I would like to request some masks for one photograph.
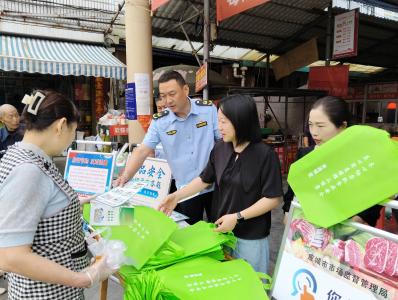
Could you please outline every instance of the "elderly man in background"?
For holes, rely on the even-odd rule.
[[[0,159],[2,155],[1,152],[5,151],[10,146],[17,142],[22,140],[23,136],[23,130],[20,124],[20,117],[17,110],[14,106],[8,104],[0,105],[0,121],[4,126],[0,130]]]
[[[17,110],[14,106],[8,104],[0,105],[0,122],[4,125],[0,129],[0,160],[3,155],[5,150],[10,146],[17,142],[22,140],[23,136],[23,131],[20,125],[20,117]],[[0,287],[0,296],[6,292],[6,289]],[[0,279],[4,274],[4,272],[0,270]]]

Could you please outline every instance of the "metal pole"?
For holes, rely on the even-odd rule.
[[[270,55],[268,52],[266,55],[266,70],[265,87],[268,88],[269,86],[269,82],[270,66]]]
[[[210,38],[209,34],[210,28],[210,5],[209,0],[204,0],[204,34],[203,45],[204,43],[203,52],[203,64],[205,64],[207,71],[206,70],[207,81],[207,85],[203,90],[203,99],[205,100],[209,99],[209,75],[208,77],[209,66],[208,62],[209,60],[209,46]]]
[[[368,87],[369,86],[365,85],[365,89],[363,105],[362,112],[362,124],[365,124],[366,120],[367,103],[368,91]]]
[[[284,114],[285,122],[285,135],[287,134],[288,128],[288,97],[286,94],[285,99],[285,112],[284,110],[285,116]]]
[[[325,59],[325,66],[329,66],[330,64],[331,57],[331,53],[332,33],[333,20],[332,9],[332,1],[330,1],[328,8],[328,12],[327,29],[326,40]]]
[[[265,84],[265,88],[269,88],[269,82],[270,64],[270,56],[268,52],[266,55],[266,69]],[[265,121],[267,109],[269,98],[269,96],[265,96],[267,97],[264,97],[265,102],[264,111],[264,128],[265,126]]]
[[[180,26],[180,27],[184,34],[191,48],[192,52],[192,53],[195,57],[198,63],[199,66],[199,68],[202,64],[200,60],[198,55],[197,54],[198,50],[195,49],[185,29],[183,25]]]
[[[147,126],[150,121],[153,111],[152,104],[153,100],[152,85],[152,27],[149,2],[148,0],[125,0],[125,7],[126,58],[127,64],[127,84],[135,83],[137,102],[137,114],[138,120],[128,120],[129,130],[129,143],[139,143],[143,140]]]

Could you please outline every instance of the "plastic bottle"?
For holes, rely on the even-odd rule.
[[[109,129],[106,129],[106,133],[104,139],[103,138],[104,142],[111,142],[110,133],[109,134]],[[110,153],[111,151],[111,145],[104,145],[104,149],[103,147],[104,151],[102,152],[105,152]]]

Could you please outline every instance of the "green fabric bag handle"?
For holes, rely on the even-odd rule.
[[[122,276],[125,281],[125,285],[124,300],[140,300],[144,299],[149,300],[180,300],[170,290],[166,289],[162,280],[155,271],[150,271],[146,272],[143,272],[134,276]]]
[[[258,277],[262,280],[264,289],[265,290],[267,291],[271,289],[272,281],[272,277],[265,273],[259,272],[257,272]],[[264,283],[264,280],[268,281],[268,283]]]
[[[163,263],[164,261],[181,258],[184,256],[185,252],[184,248],[180,246],[176,243],[170,240],[168,240],[149,260],[146,265],[159,265]]]
[[[153,267],[157,268],[163,266],[169,265],[185,259],[209,254],[210,253],[217,254],[217,257],[222,254],[222,246],[233,248],[235,247],[237,239],[232,232],[226,234],[213,231],[217,227],[212,223],[208,223],[201,221],[193,225],[188,227],[178,229],[172,234],[170,238],[147,262],[146,267]]]

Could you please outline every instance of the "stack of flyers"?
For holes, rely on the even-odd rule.
[[[170,217],[173,221],[178,222],[189,219],[189,217],[176,211],[173,211],[171,215],[170,216]]]
[[[135,181],[137,182],[129,181],[125,186],[121,187],[117,187],[103,194],[96,197],[95,202],[99,202],[107,205],[113,207],[121,206],[122,205],[130,200],[145,187],[150,183],[147,181]]]

